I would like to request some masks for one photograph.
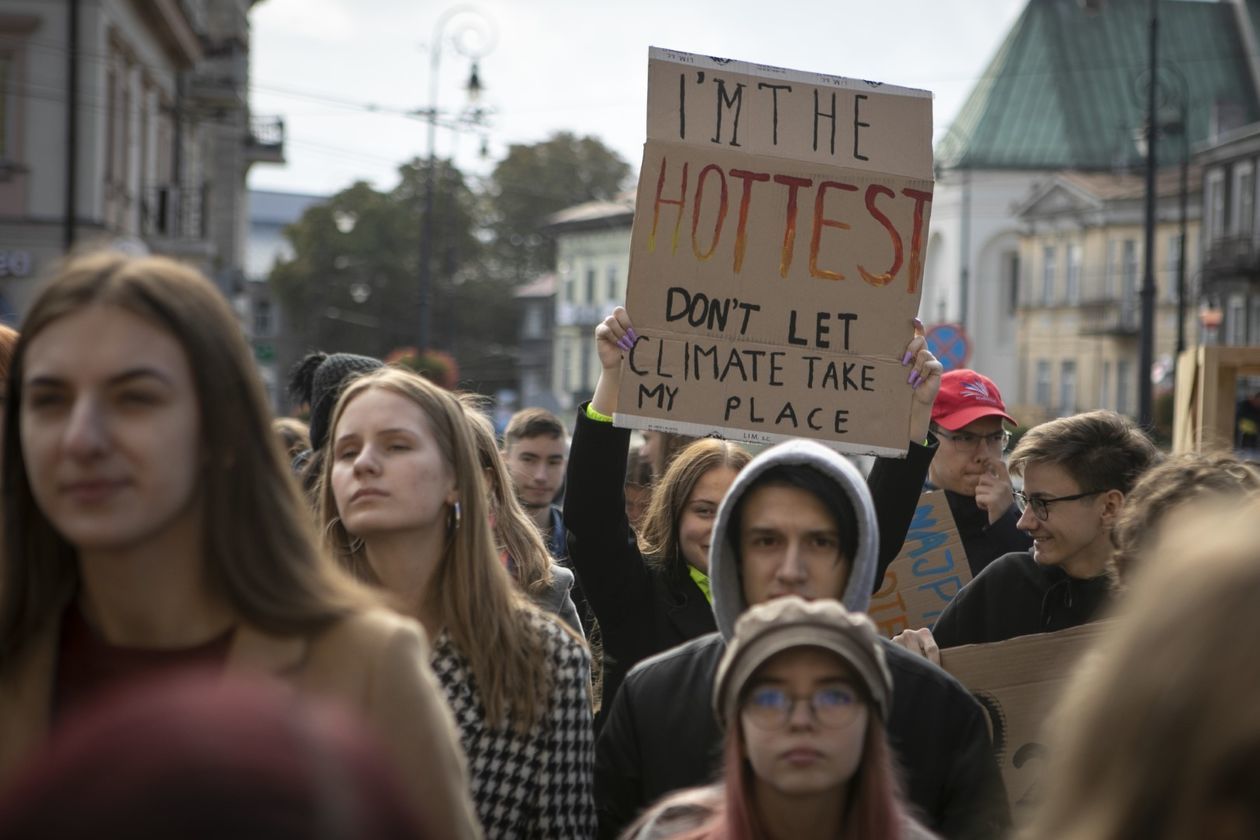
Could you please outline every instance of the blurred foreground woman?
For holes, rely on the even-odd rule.
[[[1160,537],[1128,591],[1121,617],[1078,672],[1053,720],[1048,742],[1057,745],[1045,774],[1046,788],[1042,809],[1025,835],[1028,839],[1119,840],[1239,840],[1260,836],[1260,656],[1254,641],[1260,637],[1260,547],[1256,539],[1260,502],[1252,498],[1178,518],[1178,530]]]
[[[466,768],[433,675],[425,665],[429,647],[419,627],[388,612],[322,553],[308,529],[305,510],[280,455],[248,348],[228,303],[200,273],[169,260],[102,253],[69,260],[39,293],[27,316],[11,367],[3,442],[3,556],[0,560],[0,780],[4,780],[67,716],[137,681],[191,668],[273,675],[303,692],[339,700],[361,716],[388,745],[409,790],[425,802],[426,828],[436,836],[473,837],[479,833],[465,789]]]
[[[378,743],[346,709],[297,694],[275,682],[190,674],[121,691],[69,722],[54,735],[50,744],[0,799],[0,835],[8,840],[97,840],[101,838],[178,838],[184,840],[440,840],[418,825],[427,803],[402,786]]]

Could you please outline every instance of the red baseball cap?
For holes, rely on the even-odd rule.
[[[933,405],[931,421],[947,431],[956,431],[978,419],[990,416],[997,416],[1014,425],[1018,425],[1017,421],[1008,414],[998,388],[992,380],[972,370],[958,369],[945,372],[941,378],[941,385]]]

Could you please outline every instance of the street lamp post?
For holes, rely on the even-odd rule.
[[[1148,430],[1153,429],[1153,417],[1151,372],[1153,364],[1155,283],[1154,274],[1155,242],[1157,150],[1158,146],[1157,100],[1158,0],[1149,0],[1149,56],[1147,98],[1147,119],[1148,133],[1145,180],[1145,236],[1144,271],[1141,292],[1141,326],[1139,342],[1138,393],[1139,425]]]
[[[431,347],[433,224],[437,174],[435,152],[435,145],[438,114],[439,75],[441,54],[446,27],[454,19],[462,16],[466,18],[465,24],[456,35],[472,32],[483,37],[485,41],[479,45],[456,43],[456,49],[471,60],[471,72],[466,88],[470,100],[475,101],[481,90],[481,85],[477,61],[493,47],[493,26],[487,17],[473,6],[462,4],[447,9],[437,19],[430,48],[430,75],[429,108],[423,114],[427,120],[427,160],[423,216],[422,221],[418,292],[417,351],[423,352]]]

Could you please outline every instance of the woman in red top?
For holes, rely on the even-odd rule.
[[[432,674],[426,667],[427,643],[421,629],[386,612],[319,550],[277,444],[253,361],[231,308],[209,280],[171,260],[101,253],[68,261],[39,294],[29,311],[12,361],[3,437],[3,556],[0,560],[0,781],[4,780],[68,714],[136,681],[188,666],[274,675],[304,691],[342,700],[378,730],[410,789],[423,795],[433,836],[478,837],[479,831],[464,789],[465,766]]]

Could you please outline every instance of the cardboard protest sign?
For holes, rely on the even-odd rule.
[[[867,612],[885,636],[892,637],[903,630],[932,626],[946,605],[972,577],[962,542],[943,490],[922,493],[901,552],[886,570],[882,586],[873,596]]]
[[[963,646],[941,650],[942,666],[967,687],[985,709],[989,720],[994,748],[1017,826],[1025,820],[1030,807],[1036,803],[1047,751],[1054,746],[1043,737],[1043,725],[1054,708],[1065,684],[1083,655],[1098,637],[1107,632],[1108,622],[1096,622],[1054,633],[1026,636],[991,644]]]
[[[844,451],[883,455],[905,454],[911,394],[901,359],[918,308],[932,194],[931,93],[880,84],[653,49],[649,61],[648,122],[632,237],[626,305],[640,338],[623,365],[617,425],[768,443],[789,437],[812,437]]]

